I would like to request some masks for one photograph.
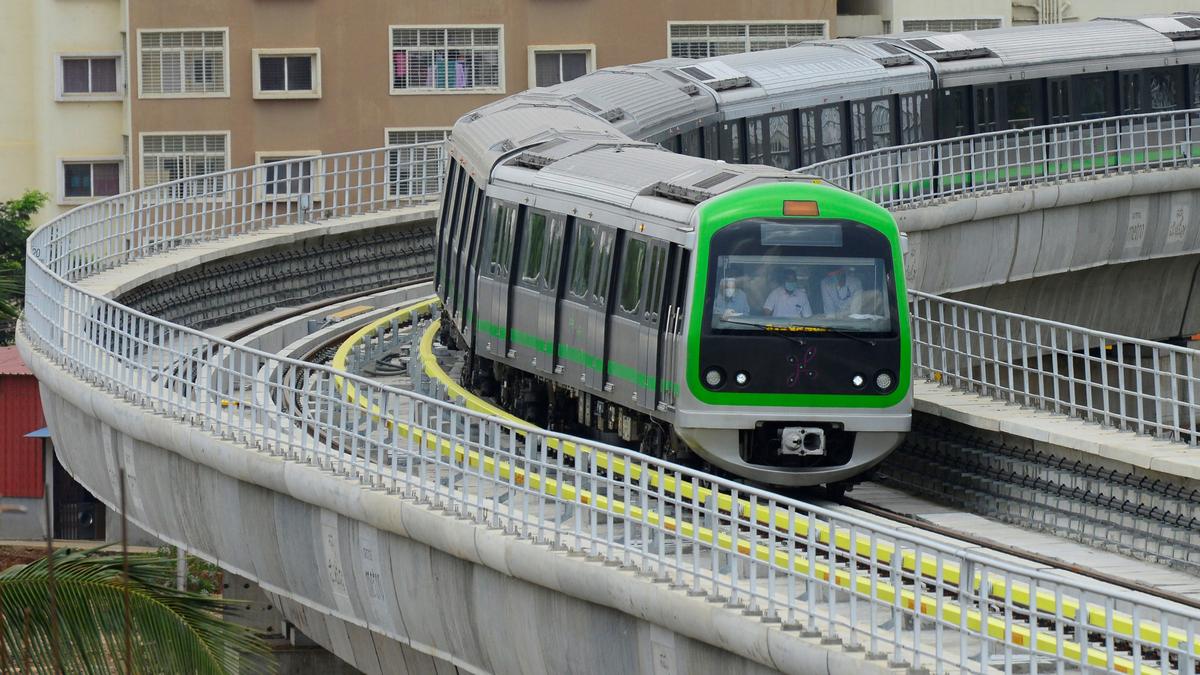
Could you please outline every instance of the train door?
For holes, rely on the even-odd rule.
[[[453,221],[453,215],[456,211],[456,196],[459,179],[463,171],[457,162],[451,161],[439,217],[436,241],[435,260],[435,290],[443,293],[446,286],[446,268],[445,253],[450,227]]]
[[[606,349],[611,339],[606,333],[609,309],[612,304],[614,257],[616,253],[617,229],[608,226],[598,225],[593,275],[590,292],[589,309],[586,319],[586,343],[585,350],[589,360],[589,366],[585,371],[584,385],[600,390],[604,389],[606,382],[605,362],[609,357]]]
[[[986,84],[973,86],[974,102],[973,108],[975,133],[985,133],[997,130],[997,87],[993,84]]]
[[[477,326],[482,334],[479,340],[483,345],[482,351],[497,359],[506,358],[509,338],[509,303],[513,253],[519,209],[517,205],[493,199],[490,206],[482,259],[484,270],[479,276],[478,293],[478,313]]]
[[[450,230],[446,256],[446,270],[444,277],[447,281],[443,296],[452,315],[461,319],[462,314],[460,279],[459,270],[466,230],[469,224],[477,191],[474,181],[463,171],[463,179],[459,189],[453,224]]]
[[[550,218],[544,269],[539,299],[538,324],[538,339],[546,345],[545,357],[538,357],[537,369],[548,375],[554,374],[558,361],[557,351],[558,317],[559,299],[561,295],[561,262],[566,230],[566,216],[555,214]]]
[[[646,238],[624,231],[618,249],[619,263],[616,274],[615,291],[606,335],[608,347],[605,388],[610,391],[611,398],[622,404],[632,406],[645,401],[645,394],[638,394],[646,389],[648,374],[642,370],[644,341],[647,337],[642,321],[642,310],[645,304],[647,272],[652,246]]]
[[[1065,123],[1072,120],[1072,98],[1068,78],[1049,78],[1047,82],[1047,103],[1048,123],[1053,124]]]
[[[566,263],[566,273],[558,314],[557,350],[559,363],[562,367],[561,375],[564,382],[588,384],[589,373],[599,373],[600,352],[589,351],[591,340],[590,333],[591,317],[596,311],[593,307],[591,289],[597,263],[597,251],[599,235],[599,224],[584,219],[574,218],[570,220],[569,250],[564,256]],[[599,388],[599,378],[592,374],[593,387]]]
[[[951,139],[972,134],[971,89],[967,86],[943,89],[939,95],[938,108],[938,137],[942,139]]]
[[[646,409],[653,410],[658,399],[658,384],[659,348],[661,340],[660,326],[662,319],[664,292],[668,263],[668,246],[658,242],[651,242],[649,250],[646,276],[640,312],[638,372],[637,378],[637,402]]]
[[[478,261],[482,236],[486,201],[483,189],[477,189],[465,250],[460,263],[462,267],[460,286],[463,290],[462,312],[463,316],[460,324],[463,328],[463,336],[470,344],[474,344],[475,324],[477,313],[476,303],[479,267]]]
[[[517,267],[512,288],[510,311],[510,348],[514,363],[522,367],[546,373],[553,372],[553,347],[555,304],[554,292],[557,285],[558,254],[556,249],[561,245],[564,217],[536,209],[526,208],[524,213]]]
[[[672,246],[669,251],[669,258],[664,286],[665,294],[659,327],[659,347],[655,372],[658,387],[656,405],[659,401],[670,406],[675,406],[679,382],[682,372],[678,370],[679,355],[686,352],[686,346],[681,336],[684,323],[686,288],[688,276],[688,252],[680,247]]]

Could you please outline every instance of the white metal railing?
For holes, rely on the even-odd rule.
[[[82,207],[40,228],[30,239],[26,310],[21,330],[39,352],[80,379],[138,406],[205,432],[421,499],[535,541],[549,542],[628,566],[774,619],[864,647],[897,663],[974,671],[1056,664],[1060,671],[1093,668],[1194,672],[1200,612],[1119,590],[1102,589],[845,514],[813,506],[640,454],[526,427],[353,375],[263,352],[158,319],[86,290],[75,283],[106,269],[183,245],[307,220],[318,221],[433,200],[434,194],[389,195],[388,148],[312,159],[309,174],[320,202],[278,205],[276,200],[254,197],[257,167],[200,179],[194,188],[155,187]],[[378,415],[349,400],[335,387],[335,376],[351,384],[360,397],[379,406]],[[571,462],[551,448],[566,443],[592,447]],[[547,516],[565,510],[575,513],[568,527]],[[641,471],[610,471],[616,460]],[[262,403],[302,400],[307,405],[269,406]]]
[[[970,304],[920,292],[909,291],[914,372],[961,389],[1013,403],[1075,417],[1107,427],[1128,430],[1194,445],[1200,443],[1196,422],[1200,408],[1200,350],[1123,336]]]
[[[127,262],[189,244],[220,239],[282,225],[353,216],[436,201],[445,175],[444,145],[440,142],[388,147],[280,161],[172,181],[97,201],[73,210],[39,228],[29,239],[29,254],[49,270],[67,280],[76,280]]]
[[[830,160],[799,169],[866,197],[888,208],[904,208],[942,199],[982,194],[1030,184],[1153,169],[1173,168],[1200,164],[1200,109],[1116,117],[978,134],[951,139],[882,148]]]

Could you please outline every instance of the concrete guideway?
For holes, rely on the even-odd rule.
[[[93,433],[89,438],[100,439],[98,447],[112,448],[103,455],[103,471],[94,465],[98,460],[94,457],[85,457],[82,447],[75,450],[82,453],[78,465],[81,471],[90,470],[94,472],[86,484],[103,485],[107,474],[123,463],[128,464],[127,469],[142,468],[136,461],[133,441],[122,440],[126,438],[140,438],[149,433],[155,442],[160,442],[165,447],[192,454],[193,459],[201,460],[197,466],[206,462],[221,464],[221,471],[229,470],[229,475],[236,476],[238,470],[244,471],[251,465],[267,470],[267,465],[257,466],[258,460],[248,461],[240,456],[246,454],[250,457],[264,457],[265,455],[245,450],[243,444],[257,445],[261,450],[304,461],[310,461],[315,457],[329,458],[328,450],[312,440],[305,438],[304,434],[292,435],[292,422],[252,415],[247,418],[243,408],[234,414],[227,410],[213,410],[205,398],[224,391],[226,387],[235,385],[241,387],[248,385],[254,388],[259,401],[266,401],[298,391],[298,382],[290,379],[283,382],[258,377],[253,374],[272,364],[280,363],[280,359],[269,354],[244,349],[234,345],[226,345],[222,348],[228,353],[237,355],[244,361],[236,366],[231,365],[232,361],[216,363],[205,360],[196,355],[211,353],[206,351],[197,352],[193,350],[195,346],[204,344],[208,337],[165,324],[147,316],[129,312],[119,306],[102,301],[97,296],[65,283],[61,275],[69,278],[90,279],[93,285],[100,281],[95,273],[103,271],[107,260],[126,267],[118,267],[112,271],[119,275],[140,260],[158,259],[162,262],[170,262],[165,256],[174,256],[176,252],[168,252],[171,247],[165,247],[159,242],[138,243],[132,252],[114,247],[112,238],[106,229],[95,227],[96,214],[87,214],[84,208],[85,215],[76,215],[74,219],[70,216],[39,231],[31,242],[31,253],[36,261],[39,250],[47,253],[48,264],[31,271],[31,315],[25,326],[22,340],[24,349],[33,360],[41,360],[41,365],[46,366],[47,381],[58,385],[50,387],[56,394],[47,393],[47,397],[60,395],[59,387],[70,387],[72,381],[78,387],[78,377],[102,385],[107,391],[125,398],[135,404],[158,412],[152,416],[104,413],[112,426],[98,434]],[[830,596],[827,600],[815,598],[815,594],[809,593],[802,603],[793,606],[792,596],[777,601],[775,594],[757,585],[764,581],[790,579],[795,565],[787,564],[788,576],[782,578],[774,555],[768,555],[765,561],[757,553],[765,546],[769,551],[774,546],[778,555],[778,544],[775,540],[773,530],[763,528],[762,521],[758,514],[761,507],[774,508],[777,515],[781,510],[790,514],[798,513],[795,505],[784,505],[739,486],[729,485],[730,490],[737,490],[745,498],[758,503],[759,507],[751,509],[744,515],[740,509],[723,513],[720,509],[712,509],[712,523],[727,523],[733,536],[731,540],[739,544],[728,548],[711,545],[711,538],[709,543],[698,537],[680,539],[682,535],[681,528],[667,529],[662,526],[666,521],[660,523],[640,522],[635,524],[642,530],[643,544],[636,548],[629,548],[630,542],[609,540],[604,543],[610,546],[616,545],[622,549],[624,560],[632,560],[654,575],[661,575],[663,567],[677,575],[675,581],[687,585],[695,583],[697,570],[703,571],[702,582],[714,584],[715,593],[711,590],[705,592],[737,603],[736,595],[744,593],[742,602],[749,600],[748,610],[761,611],[770,616],[772,602],[780,602],[779,609],[796,610],[801,616],[807,612],[811,618],[814,612],[814,604],[826,619],[838,624],[843,612],[848,611],[853,615],[857,594],[850,594],[850,598],[840,598],[832,591],[838,584],[824,584],[829,588]],[[927,662],[934,660],[951,663],[961,667],[980,656],[980,652],[973,652],[969,649],[956,650],[947,647],[941,639],[944,632],[951,631],[964,627],[970,628],[967,612],[959,612],[960,621],[967,620],[966,625],[949,621],[945,615],[933,614],[933,626],[921,630],[922,621],[914,621],[911,627],[912,635],[905,635],[905,647],[901,649],[898,635],[893,637],[896,647],[897,661],[907,658],[915,665],[920,661]],[[1179,649],[1180,645],[1192,644],[1193,629],[1181,626],[1192,626],[1193,619],[1180,623],[1166,617],[1172,614],[1170,608],[1158,607],[1152,609],[1147,606],[1141,608],[1140,620],[1138,610],[1133,613],[1134,623],[1125,627],[1126,634],[1135,637],[1140,643],[1158,645],[1164,653]],[[483,488],[484,478],[491,478],[485,473],[481,474],[477,467],[472,471],[453,466],[449,463],[434,461],[438,458],[428,457],[421,461],[440,466],[446,471],[446,477],[459,476],[454,487],[434,487],[428,498],[468,512],[489,503],[494,494]],[[397,489],[394,482],[390,487],[385,481],[389,478],[395,479],[395,474],[388,476],[379,471],[378,458],[385,458],[394,463],[396,458],[402,455],[393,449],[387,449],[387,425],[377,425],[373,427],[366,420],[367,433],[357,432],[366,445],[374,449],[370,455],[362,456],[371,460],[363,462],[361,469],[350,467],[352,476],[376,488]],[[669,557],[664,558],[665,548],[659,549],[657,558],[653,549],[646,546],[644,542],[655,542],[661,548],[670,537],[683,541],[693,547],[693,557],[698,546],[708,545],[708,550],[716,559],[713,567],[700,566],[689,569],[681,567]],[[1040,650],[1030,651],[1027,646],[1023,652],[1018,645],[1009,644],[1009,639],[1019,642],[1015,637],[1019,632],[1013,633],[1012,611],[1005,617],[998,638],[1003,639],[1003,644],[984,640],[983,656],[996,655],[1010,662],[1014,657],[1026,658]],[[409,400],[416,404],[415,409],[424,406],[426,410],[438,410],[443,422],[447,419],[460,421],[473,420],[515,428],[513,424],[503,420],[489,419],[473,414],[469,411],[410,396]],[[1016,578],[1037,578],[1036,586],[1040,592],[1053,588],[1053,593],[1067,592],[1087,596],[1091,589],[1066,589],[1054,586],[1054,582],[1000,565],[984,562],[993,573],[1012,577],[1015,581],[1006,583],[1007,588],[1017,588]],[[894,616],[897,611],[905,615],[905,603],[894,604],[878,603],[882,599],[876,591],[880,590],[879,582],[884,578],[879,575],[858,575],[851,577],[851,589],[867,578],[871,592],[867,595],[878,600],[858,609],[880,609]],[[1110,667],[1126,667],[1132,669],[1143,669],[1150,666],[1143,662],[1144,655],[1137,649],[1133,650],[1128,661],[1120,661],[1126,657],[1114,654],[1111,640],[1108,648],[1096,657]],[[102,402],[107,393],[87,401],[75,401],[81,405],[74,407],[81,413],[64,413],[64,419],[72,416],[93,417],[114,404],[122,410],[132,407],[130,403]],[[856,532],[860,534],[871,529],[870,524],[838,521],[836,516],[824,514],[817,518],[825,518],[828,525],[827,532],[840,532],[840,528],[846,528],[849,538],[845,541],[859,541]],[[198,214],[198,222],[212,224],[226,216],[232,216],[239,208],[243,214],[248,210],[251,214],[261,209],[260,205],[235,205],[228,211],[217,211],[196,209],[193,213]],[[101,236],[91,238],[87,236],[75,237],[70,243],[83,253],[63,253],[64,229],[78,221],[81,225],[86,219],[88,232],[97,233]],[[582,550],[588,550],[587,546],[597,546],[599,540],[590,532],[577,532],[555,532],[555,537],[562,535],[560,541],[566,541]],[[584,474],[579,474],[580,467],[568,467],[576,471],[574,479],[577,485],[603,484],[605,477],[597,473],[598,462],[585,462],[586,466],[582,467]],[[378,210],[384,202],[375,200],[352,205],[348,198],[343,204],[346,217],[362,216]],[[622,484],[622,488],[639,490],[642,499],[660,502],[664,496],[661,489],[647,484]],[[195,531],[181,533],[190,540],[208,542],[212,544],[211,548],[218,549],[217,544],[229,544],[233,537],[226,541],[219,541],[219,535]],[[542,453],[539,460],[544,466],[560,472],[569,468],[549,461],[545,451],[551,439],[541,436],[538,450]],[[951,554],[919,540],[905,540],[914,550],[923,551],[927,554],[944,557]],[[819,527],[809,527],[806,534],[806,541],[797,541],[800,547],[809,546],[808,550],[818,550],[820,544]],[[944,607],[936,594],[917,598],[908,609],[923,612],[927,602],[933,602],[936,609]],[[223,437],[222,443],[228,443],[239,452],[223,455],[207,449],[207,444]],[[180,377],[179,373],[194,369],[208,374],[194,386]],[[675,468],[658,463],[662,467],[654,472],[646,472],[646,475],[671,475],[677,482],[684,475]],[[389,393],[369,382],[355,379],[354,386],[373,395]],[[592,518],[609,517],[613,514],[609,511],[598,511],[595,504],[583,504],[573,501],[574,508],[587,507]],[[1101,618],[1100,627],[1111,634],[1119,636],[1121,628],[1113,618],[1105,619]],[[299,475],[309,475],[303,472],[290,480],[306,496],[311,492],[315,495],[320,491],[304,487],[309,479],[301,479]],[[214,237],[223,238],[233,233],[221,227],[201,228],[201,233],[210,232]],[[339,616],[353,616],[353,612],[343,612],[337,598],[330,604],[326,603],[322,607],[333,608],[332,614]],[[98,291],[104,283],[109,283],[109,293],[126,283],[133,285],[123,287],[127,290],[137,285],[128,279],[121,283],[104,282],[96,285]],[[447,430],[442,424],[430,425],[426,421],[425,433],[446,434]],[[1019,599],[1014,599],[1011,591],[1000,595],[1003,601],[1015,608],[1020,608]],[[53,374],[55,367],[45,360],[47,356],[66,366],[67,370],[60,370],[57,379]],[[187,427],[178,424],[171,419],[188,421],[203,428],[201,433],[196,433]],[[1048,659],[1052,660],[1056,657],[1069,656],[1063,647],[1054,647],[1049,653]],[[328,403],[342,402],[337,396],[328,392],[319,392],[318,396]],[[288,579],[287,589],[304,588],[305,579]],[[1056,610],[1045,617],[1056,621],[1062,627],[1066,616],[1057,614]],[[1156,636],[1150,625],[1157,623],[1161,626],[1180,626],[1174,630],[1159,630]],[[283,214],[292,220],[310,218],[312,213]],[[868,565],[878,565],[880,561],[876,557],[878,549],[869,552]],[[877,627],[879,634],[872,633],[871,638],[887,639],[885,628]],[[156,369],[160,375],[148,379],[142,375],[149,368]],[[1046,633],[1039,631],[1032,644],[1040,647]],[[401,482],[407,490],[412,486],[418,486],[418,482],[403,478]],[[1178,655],[1186,661],[1192,658],[1191,650],[1183,649]],[[321,499],[336,501],[345,498],[325,495],[313,502],[319,505]],[[969,383],[970,369],[955,372]],[[169,501],[172,496],[158,495],[150,500],[155,504],[158,500]],[[483,507],[483,513],[496,517],[499,510]],[[970,636],[971,631],[960,631],[959,639],[978,639]],[[151,517],[143,506],[135,506],[135,510],[141,510],[148,521]],[[163,365],[172,363],[179,364],[172,370],[162,370]],[[160,524],[158,528],[147,528],[157,532],[171,532]],[[723,568],[720,564],[723,555],[729,557],[729,564]],[[1060,634],[1054,642],[1059,646],[1067,643]],[[1068,603],[1056,600],[1054,607],[1068,607]],[[298,466],[296,470],[285,470],[284,474],[300,469],[310,472],[315,470]],[[721,590],[723,584],[728,584],[729,593],[722,595]],[[829,628],[830,634],[836,634],[847,626],[840,628]],[[806,519],[791,522],[811,522],[815,515],[809,515]],[[684,548],[675,547],[675,558],[680,556]],[[1157,613],[1162,613],[1162,620],[1148,619]],[[527,526],[530,521],[523,516],[518,522]],[[139,433],[130,436],[125,435],[131,428]],[[346,162],[340,171],[347,172],[350,163]],[[44,350],[34,355],[31,346]],[[989,355],[985,350],[974,355],[982,357]],[[88,250],[100,251],[100,255],[89,255]],[[121,216],[119,222],[125,223],[133,221]],[[902,560],[904,556],[891,556],[893,561]],[[419,640],[412,643],[418,646],[428,644]],[[1131,631],[1132,625],[1144,626],[1135,631]],[[227,239],[227,243],[238,242],[239,238]],[[758,623],[756,618],[746,622],[752,625]],[[187,256],[185,250],[178,250],[181,257]],[[333,489],[331,494],[337,495],[342,489]],[[766,523],[773,523],[778,518],[768,518]],[[858,644],[853,638],[853,630],[851,627],[851,643]],[[412,516],[414,522],[420,522],[420,516]],[[797,528],[791,524],[787,529],[794,532]],[[322,529],[310,530],[316,532],[325,532],[323,522]],[[750,650],[752,654],[761,655],[761,651]],[[809,565],[809,572],[820,569]],[[922,555],[917,555],[913,560],[923,560]],[[944,575],[937,583],[946,583]],[[177,222],[172,225],[182,228],[182,223]],[[204,448],[203,452],[197,455],[195,450]],[[475,501],[462,496],[468,493]],[[108,206],[102,206],[110,212],[115,211]],[[157,424],[150,423],[151,419],[160,420]],[[609,452],[615,455],[620,451],[614,449]],[[937,566],[945,567],[945,563],[937,562]],[[781,665],[777,662],[771,661],[770,665]],[[319,534],[313,541],[321,541]],[[111,484],[111,473],[106,477]],[[825,651],[826,665],[829,652]],[[834,536],[834,542],[838,541],[840,537]],[[1105,606],[1105,601],[1099,601],[1101,606]],[[295,466],[291,463],[283,462],[288,466]],[[181,211],[188,212],[186,205]],[[162,278],[172,273],[167,271]],[[355,564],[351,555],[350,564]],[[894,629],[901,624],[892,624]],[[146,269],[155,267],[151,263]],[[184,526],[176,523],[175,528]],[[654,571],[656,564],[660,570]],[[1043,611],[1038,601],[1039,611]],[[1090,612],[1080,614],[1090,616]],[[848,627],[856,625],[852,621]],[[986,623],[991,626],[989,617]],[[321,555],[329,556],[327,551]],[[797,659],[796,664],[804,662]],[[106,436],[109,440],[105,447]],[[286,587],[279,585],[278,590]],[[285,224],[276,222],[272,225]],[[63,409],[70,411],[70,406]],[[1001,650],[1001,655],[994,650]],[[1086,660],[1091,660],[1090,653]],[[407,451],[412,452],[411,445]],[[324,476],[319,470],[315,472]],[[384,400],[380,397],[373,400]],[[47,410],[52,410],[48,404]],[[798,549],[788,549],[793,552]],[[760,604],[765,604],[765,610]],[[286,430],[286,434],[279,433]]]

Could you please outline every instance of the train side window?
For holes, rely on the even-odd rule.
[[[620,269],[621,284],[618,294],[619,306],[622,311],[629,314],[637,313],[640,304],[646,259],[647,243],[643,240],[632,237],[627,237],[625,242]]]
[[[867,127],[867,107],[868,103],[865,101],[855,101],[850,104],[851,108],[852,140],[852,152],[856,153],[865,151],[869,149]]]
[[[546,264],[542,275],[544,288],[552,292],[556,289],[559,277],[560,260],[565,228],[565,217],[557,214],[550,214],[548,222],[549,232],[547,239],[547,245],[548,249],[545,255]]]
[[[661,246],[651,247],[649,273],[646,298],[643,309],[643,317],[653,323],[657,323],[663,299],[663,285],[665,276],[667,257],[667,250]]]
[[[616,231],[608,227],[601,227],[599,231],[598,242],[596,253],[599,262],[596,273],[592,281],[592,297],[595,303],[602,305],[606,303],[610,286]]]
[[[1142,73],[1138,71],[1120,73],[1120,108],[1121,114],[1135,114],[1143,111],[1142,83]]]
[[[940,113],[940,122],[939,137],[944,138],[954,138],[971,134],[972,127],[970,87],[964,86],[943,90],[939,101]]]
[[[778,168],[789,169],[796,168],[793,156],[792,129],[792,112],[786,112],[767,116],[766,142],[769,153],[769,157],[767,163]]]
[[[535,284],[541,276],[544,263],[544,254],[547,236],[548,219],[546,214],[529,208],[526,213],[522,242],[521,269],[521,279],[529,285]]]
[[[513,237],[513,226],[517,213],[517,206],[498,201],[493,204],[490,222],[489,253],[490,273],[497,278],[507,275],[509,269]]]
[[[1017,129],[1035,126],[1038,122],[1040,103],[1039,89],[1041,81],[1021,81],[1005,85],[1005,104],[1007,128]],[[1061,85],[1066,89],[1066,80]]]
[[[767,118],[760,117],[746,119],[746,135],[747,163],[754,164],[767,164],[767,142],[765,130]]]
[[[1194,65],[1188,66],[1188,78],[1190,95],[1189,100],[1189,108],[1195,108],[1200,107],[1200,66]]]
[[[852,133],[852,152],[860,152],[892,145],[892,112],[891,101],[886,98],[864,101],[851,102]]]
[[[892,145],[893,123],[893,107],[890,98],[877,99],[870,103],[870,127],[871,141],[873,149],[888,147]]]
[[[583,298],[587,296],[594,252],[596,248],[596,224],[582,219],[575,219],[575,233],[570,260],[570,291],[573,296]]]
[[[841,106],[829,106],[820,109],[820,129],[822,154],[820,161],[834,159],[841,156],[844,152],[844,136]]]
[[[1079,75],[1072,78],[1074,82],[1074,100],[1076,104],[1078,120],[1089,120],[1110,116],[1116,113],[1116,107],[1114,103],[1112,74],[1103,74]]]
[[[802,110],[799,115],[801,166],[808,166],[819,162],[819,148],[817,114],[816,110]]]
[[[742,120],[733,120],[720,123],[720,159],[730,163],[744,163],[743,146]]]
[[[915,94],[908,94],[899,96],[899,113],[900,141],[901,145],[916,143],[927,140],[926,127],[926,120],[930,117],[927,113],[930,93],[924,92]]]
[[[1180,73],[1178,69],[1173,67],[1156,69],[1147,71],[1147,85],[1150,111],[1161,111],[1179,108],[1182,100],[1181,92]]]

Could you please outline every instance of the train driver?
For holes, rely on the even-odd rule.
[[[822,302],[826,316],[844,316],[861,313],[863,298],[863,289],[862,282],[856,276],[848,274],[847,267],[840,267],[827,274],[821,283]]]
[[[764,311],[769,315],[775,317],[797,317],[806,318],[814,315],[806,290],[799,286],[795,270],[789,269],[783,273],[781,286],[774,289],[768,296],[763,306]]]
[[[713,310],[713,317],[721,319],[726,319],[748,315],[750,311],[745,293],[737,287],[737,280],[733,277],[726,277],[721,280],[719,293],[714,301]]]

